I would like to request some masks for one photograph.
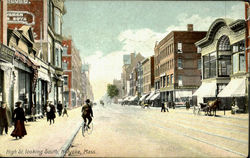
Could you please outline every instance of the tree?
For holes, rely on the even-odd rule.
[[[119,95],[119,89],[115,86],[117,85],[109,84],[107,86],[107,93],[108,95],[111,99],[114,98],[114,97]]]

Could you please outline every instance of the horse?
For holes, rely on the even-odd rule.
[[[207,104],[207,109],[208,107],[207,111],[207,115],[209,111],[210,115],[211,115],[211,111],[213,111],[213,115],[216,116],[216,110],[219,105],[221,102],[217,97],[216,99],[212,101],[208,101]]]

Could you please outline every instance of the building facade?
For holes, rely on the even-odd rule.
[[[137,64],[138,62],[143,60],[144,58],[140,53],[136,54],[137,53],[130,53],[132,54],[123,56],[123,58],[124,64],[122,68],[122,72],[121,77],[123,86],[122,90],[123,88],[122,95],[124,96],[128,96],[130,91],[130,84],[129,79],[130,81],[130,75],[133,69]]]
[[[84,99],[84,88],[86,88],[87,87],[85,83],[83,83],[82,65],[82,61],[79,52],[79,50],[75,48],[73,41],[70,39],[65,38],[62,43],[63,43],[63,47],[62,62],[64,74],[63,73],[64,83],[64,87],[63,91],[64,95],[64,100],[66,104],[69,108],[73,108],[79,106],[83,103]]]
[[[183,102],[188,100],[192,98],[192,93],[198,88],[201,83],[201,72],[200,68],[201,62],[200,58],[201,56],[199,52],[198,53],[194,43],[205,37],[206,33],[207,32],[193,31],[193,25],[188,23],[187,31],[173,31],[168,34],[165,38],[155,45],[155,89],[160,90],[161,100],[164,101],[168,101]]]
[[[41,115],[45,113],[43,108],[45,105],[47,100],[51,101],[57,107],[58,101],[63,101],[62,92],[62,82],[63,84],[62,75],[61,61],[62,45],[61,46],[62,38],[62,17],[65,12],[64,5],[64,1],[50,0],[38,0],[16,1],[9,0],[4,2],[7,3],[7,9],[6,17],[7,21],[6,25],[10,31],[8,33],[8,40],[10,47],[23,49],[22,54],[28,49],[28,61],[39,67],[37,70],[37,78],[34,91],[32,91],[32,99],[28,100],[33,102],[31,103],[36,106],[36,115]],[[23,42],[20,44],[14,45],[13,38],[22,42],[22,38],[29,39],[30,41]],[[19,88],[20,91],[17,93],[23,93],[23,88]],[[35,49],[36,54],[29,53]],[[28,34],[26,35],[22,35],[22,31]],[[24,98],[29,98],[29,94],[26,95]],[[24,58],[21,54],[18,58]],[[16,37],[16,36],[20,34],[20,37]],[[9,36],[12,36],[11,40]]]
[[[206,37],[196,43],[197,47],[201,48],[202,60],[202,84],[195,94],[198,102],[205,102],[209,99],[213,99],[216,97],[222,98],[222,104],[230,108],[232,97],[236,97],[238,103],[240,108],[245,109],[246,93],[246,71],[245,48],[245,42],[246,24],[244,20],[235,20],[227,18],[221,18],[214,21],[211,25],[207,33]]]

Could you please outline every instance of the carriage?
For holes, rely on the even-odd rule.
[[[207,103],[199,103],[199,105],[198,106],[194,106],[193,113],[196,114],[200,115],[200,111],[204,111],[205,113],[205,115],[211,115],[212,110],[213,111],[213,115],[216,116],[216,110],[219,105],[221,102],[217,97],[216,99],[212,101],[208,101]]]

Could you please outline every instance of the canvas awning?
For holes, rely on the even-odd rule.
[[[150,94],[146,94],[142,95],[142,97],[140,99],[140,101],[142,101]]]
[[[202,97],[215,97],[216,95],[216,91],[217,87],[215,82],[211,83],[202,83],[202,84],[196,91],[193,95],[193,96]]]
[[[149,95],[145,100],[149,100],[155,93],[155,91],[152,91]]]
[[[180,91],[175,91],[176,95],[176,98],[191,97],[192,97],[192,91],[187,91],[184,90]]]
[[[156,93],[149,99],[151,100],[155,100],[160,98],[160,93]]]
[[[129,101],[133,101],[137,99],[138,96],[136,95],[137,96],[132,96],[129,100]]]
[[[246,85],[245,84],[245,78],[240,78],[242,79],[232,79],[228,84],[218,95],[218,97],[230,97],[245,96]]]

